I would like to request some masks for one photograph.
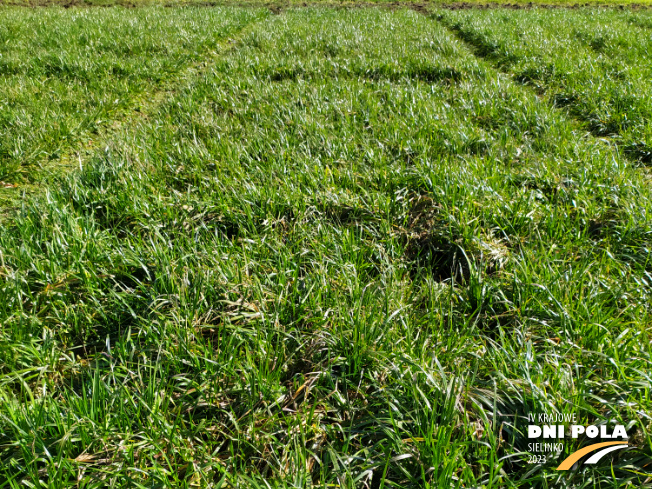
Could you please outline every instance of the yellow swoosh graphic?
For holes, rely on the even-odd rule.
[[[567,470],[571,468],[577,461],[585,455],[601,448],[614,445],[626,445],[629,443],[625,441],[617,441],[615,442],[606,442],[594,444],[586,447],[575,452],[568,457],[558,466],[556,470]]]

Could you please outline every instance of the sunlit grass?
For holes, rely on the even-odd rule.
[[[0,469],[8,487],[221,487],[536,487],[645,487],[646,477],[628,470],[649,460],[650,366],[650,189],[644,173],[609,140],[587,133],[585,125],[479,57],[443,23],[411,11],[295,9],[248,24],[230,50],[178,85],[149,116],[123,128],[84,162],[83,169],[64,176],[43,195],[30,197],[0,232]],[[526,465],[525,414],[542,411],[575,413],[581,421],[626,423],[636,448],[607,463],[561,474],[552,470],[576,445],[543,466]],[[246,14],[229,10],[232,23]]]
[[[208,53],[217,49],[218,42],[235,33],[261,13],[255,10],[187,9],[175,11],[163,9],[142,9],[131,11],[123,9],[65,11],[61,9],[24,10],[0,8],[0,180],[14,184],[33,181],[40,166],[56,163],[68,149],[92,146],[99,131],[111,126],[114,119],[124,116],[125,111],[139,110],[148,103],[148,98],[167,81],[192,62],[205,58]]]
[[[628,12],[585,9],[577,12],[504,12],[442,13],[443,19],[474,47],[477,53],[492,60],[514,75],[517,80],[530,86],[543,93],[553,105],[564,109],[583,123],[586,128],[598,137],[611,136],[630,159],[647,164],[652,163],[652,107],[648,99],[652,89],[652,71],[648,61],[652,41],[649,18]]]

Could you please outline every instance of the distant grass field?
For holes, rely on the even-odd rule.
[[[240,10],[232,17],[225,17],[220,9],[198,12],[195,8],[172,11],[164,9],[147,9],[130,11],[125,9],[64,11],[60,9],[27,10],[17,9],[0,9],[0,180],[10,183],[29,182],[38,166],[60,158],[69,148],[77,148],[90,141],[102,126],[109,125],[120,112],[144,104],[154,91],[193,61],[203,60],[218,41],[234,33],[256,16],[256,11]]]
[[[447,10],[290,8],[277,12],[246,8],[40,9],[0,8],[2,176],[6,201],[0,235],[0,487],[99,487],[584,488],[650,487],[652,238],[649,164],[649,13],[617,10],[451,12]],[[558,473],[553,468],[588,440],[568,440],[564,451],[541,465],[527,465],[526,415],[538,412],[574,414],[583,422],[627,425],[633,447],[598,465]],[[21,198],[23,185],[50,174],[42,186]],[[78,164],[58,166],[56,153]]]
[[[389,6],[395,8],[405,6],[415,5],[430,8],[464,9],[480,7],[534,8],[541,7],[563,8],[568,7],[574,8],[590,6],[600,6],[610,8],[617,8],[624,7],[639,9],[646,9],[652,7],[652,0],[0,0],[0,6],[44,7],[61,6],[68,8],[73,7],[114,7],[118,6],[131,8],[138,7],[179,7],[200,6],[205,7],[222,6],[245,7],[269,7],[273,9],[311,6],[332,7],[348,7]]]
[[[643,18],[631,13],[611,14],[607,23],[603,14],[585,11],[580,13],[568,12],[515,14],[475,12],[471,15],[460,13],[448,14],[444,17],[475,49],[478,54],[494,61],[521,81],[543,93],[551,104],[567,110],[597,137],[612,136],[624,153],[633,159],[647,164],[652,163],[652,106],[649,101],[652,90],[652,65],[649,60],[649,54],[652,49],[652,17]]]

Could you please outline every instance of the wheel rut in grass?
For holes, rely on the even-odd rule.
[[[239,40],[259,22],[264,22],[270,14],[262,8],[261,15],[247,20],[208,49],[197,59],[186,64],[169,77],[159,81],[151,90],[136,94],[128,100],[128,106],[119,110],[103,123],[96,132],[73,142],[62,149],[55,159],[42,160],[31,173],[30,180],[25,182],[0,181],[0,223],[10,221],[12,215],[27,197],[41,193],[44,189],[56,183],[57,179],[73,170],[82,168],[87,160],[97,154],[103,148],[108,148],[120,133],[131,130],[155,114],[163,102],[171,97],[186,80],[198,77],[211,68],[216,60],[237,48]]]
[[[580,101],[577,95],[556,91],[551,87],[540,85],[536,89],[530,84],[538,78],[527,73],[515,73],[512,69],[517,59],[516,55],[510,54],[506,59],[499,42],[488,38],[482,33],[467,29],[442,14],[431,16],[447,29],[468,48],[471,53],[485,62],[495,70],[508,76],[517,83],[531,91],[542,103],[546,103],[559,111],[566,118],[592,137],[608,141],[616,146],[627,160],[638,165],[649,165],[652,161],[652,151],[649,146],[643,142],[627,141],[626,134],[621,128],[614,124],[605,127],[604,121],[595,122],[594,117],[579,106]]]

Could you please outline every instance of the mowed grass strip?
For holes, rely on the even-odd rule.
[[[7,184],[19,185],[37,180],[40,166],[56,166],[61,156],[71,149],[80,150],[93,145],[95,139],[128,111],[146,109],[152,93],[164,86],[191,63],[201,61],[209,53],[220,49],[219,42],[236,33],[249,23],[264,16],[266,11],[251,9],[184,9],[176,11],[159,8],[144,9],[79,10],[49,9],[39,11],[3,7],[0,11],[0,180]]]
[[[584,123],[585,127],[598,137],[612,137],[627,155],[634,160],[647,164],[652,163],[652,107],[649,96],[652,90],[649,51],[652,46],[649,16],[638,13],[607,10],[583,9],[576,12],[536,11],[526,13],[501,11],[485,12],[449,12],[437,14],[482,56],[487,58],[514,75],[517,80],[534,88],[545,95],[550,103],[565,110]]]
[[[42,198],[30,198],[11,226],[0,230],[0,376],[0,467],[9,487],[42,482],[52,487],[160,486],[188,487],[221,482],[236,487],[537,487],[565,484],[574,487],[644,486],[645,477],[626,469],[641,466],[649,455],[650,279],[650,190],[642,175],[605,142],[580,130],[560,112],[474,55],[439,23],[411,11],[305,9],[288,11],[253,27],[230,53],[185,85],[148,120],[126,132]],[[543,466],[526,465],[525,415],[530,412],[575,413],[580,420],[627,423],[635,450],[624,453],[614,463],[560,475],[552,470],[576,445]]]

